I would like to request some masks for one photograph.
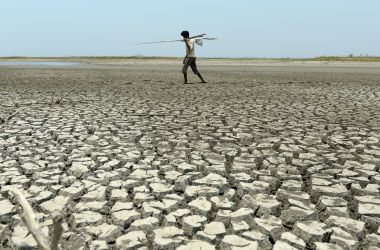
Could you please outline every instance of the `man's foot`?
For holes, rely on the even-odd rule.
[[[202,83],[208,83],[204,80],[202,81],[200,82]]]

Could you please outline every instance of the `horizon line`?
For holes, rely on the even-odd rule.
[[[96,55],[92,56],[0,56],[0,59],[72,59],[70,58],[77,59],[134,59],[177,59],[184,58],[181,56],[145,56],[141,55],[129,56],[103,56]],[[374,59],[380,59],[380,54],[379,56],[369,55],[355,55],[349,54],[351,55],[327,55],[312,57],[227,57],[223,56],[219,57],[203,57],[199,56],[198,58],[209,59],[267,59],[265,60],[274,59],[296,59],[301,60],[320,59],[324,59],[343,58],[352,59],[359,58],[363,59],[367,58]]]

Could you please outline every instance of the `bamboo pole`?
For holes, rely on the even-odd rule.
[[[62,226],[63,217],[60,213],[56,212],[52,214],[53,226],[53,234],[51,240],[50,249],[53,250],[58,250],[58,244],[62,234],[63,229]]]
[[[36,241],[38,245],[39,249],[46,250],[58,250],[58,246],[63,230],[62,226],[63,216],[58,212],[53,213],[52,216],[53,226],[51,239],[49,240],[49,236],[44,234],[42,228],[38,222],[32,208],[28,202],[25,197],[19,190],[15,189],[11,189],[10,192],[12,192],[16,201],[16,205],[17,211],[25,225]],[[49,241],[51,242],[49,246]]]
[[[180,39],[176,40],[167,40],[152,42],[146,42],[135,44],[133,45],[139,45],[152,44],[165,43],[176,42],[180,41],[180,42],[184,41],[183,39]],[[203,37],[207,34],[199,34],[201,35],[198,35],[194,36],[188,38],[190,39]],[[205,38],[203,39],[210,40],[214,40],[218,38]]]
[[[45,250],[50,250],[47,237],[44,236],[43,232],[41,227],[37,221],[36,217],[30,205],[24,196],[20,191],[16,189],[11,189],[13,190],[9,190],[14,194],[14,196],[18,205],[17,208],[18,213],[28,229],[36,241],[40,249]]]

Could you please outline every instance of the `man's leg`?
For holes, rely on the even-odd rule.
[[[206,82],[203,78],[201,74],[200,74],[198,71],[197,76],[201,79],[202,83],[206,83]]]
[[[183,73],[184,77],[184,83],[187,84],[187,72],[185,72]]]
[[[182,72],[184,76],[184,83],[186,84],[188,83],[187,78],[187,70],[190,64],[189,63],[189,58],[186,58],[184,61],[184,66],[183,64]]]
[[[193,61],[190,65],[193,71],[200,79],[202,83],[206,83],[206,82],[200,73],[197,68],[196,59],[195,57]]]

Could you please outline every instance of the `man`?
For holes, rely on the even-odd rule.
[[[190,66],[192,70],[200,79],[202,83],[206,83],[202,76],[197,69],[195,52],[194,47],[195,43],[195,39],[190,39],[189,37],[189,33],[188,31],[184,31],[180,34],[183,38],[186,45],[186,56],[183,61],[183,67],[182,72],[184,76],[184,83],[186,84],[188,83],[187,78],[187,70],[189,66]]]

